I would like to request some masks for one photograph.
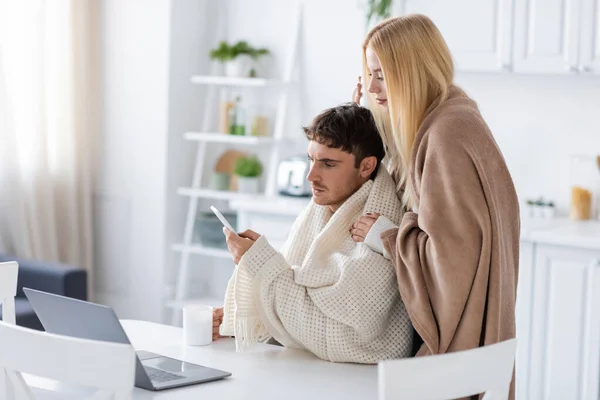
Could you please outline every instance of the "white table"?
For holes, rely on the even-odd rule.
[[[182,340],[182,329],[144,321],[122,320],[122,325],[136,350],[145,350],[190,362],[231,372],[232,376],[223,380],[156,392],[135,388],[133,399],[156,399],[233,400],[237,399],[256,400],[280,399],[287,400],[332,400],[337,399],[350,400],[377,399],[377,367],[372,365],[364,365],[333,363],[321,360],[307,352],[289,349],[273,345],[259,344],[242,353],[237,353],[233,339],[221,339],[208,346],[185,346]],[[31,384],[36,386],[36,379],[26,379]]]

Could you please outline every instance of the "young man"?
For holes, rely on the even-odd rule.
[[[398,291],[396,277],[392,263],[363,244],[352,241],[350,229],[359,216],[371,213],[383,215],[397,223],[401,220],[401,209],[393,181],[385,168],[379,165],[384,155],[383,144],[369,110],[353,104],[330,108],[319,115],[303,130],[309,140],[308,152],[311,168],[307,178],[312,185],[313,199],[297,219],[281,252],[272,248],[264,236],[249,230],[237,236],[225,228],[227,244],[237,266],[228,286],[220,334],[234,337],[239,350],[254,343],[274,339],[284,346],[305,349],[324,359],[337,362],[375,363],[383,359],[398,358],[410,356],[413,334],[411,323]],[[221,313],[215,313],[214,326],[221,324]]]

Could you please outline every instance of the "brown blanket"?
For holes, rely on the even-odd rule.
[[[518,271],[520,222],[518,201],[512,180],[500,150],[474,102],[457,87],[451,87],[449,98],[427,115],[417,135],[413,149],[411,178],[418,201],[418,213],[406,212],[399,229],[389,230],[381,235],[383,243],[395,263],[400,293],[416,330],[424,342],[417,355],[439,354],[478,347],[515,337],[515,305]],[[514,378],[511,387],[510,399],[514,399]]]

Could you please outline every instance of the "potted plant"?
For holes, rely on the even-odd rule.
[[[259,192],[259,179],[263,171],[263,167],[257,156],[249,156],[247,157],[241,157],[236,160],[234,172],[238,179],[238,191],[244,193],[255,194]]]
[[[270,53],[267,48],[255,48],[251,46],[245,41],[239,41],[232,45],[225,41],[221,41],[217,47],[211,50],[210,55],[211,59],[224,63],[225,67],[225,72],[227,76],[256,76],[256,66],[254,65],[259,58]]]

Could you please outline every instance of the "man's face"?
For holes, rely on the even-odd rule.
[[[310,141],[308,148],[308,156],[311,162],[311,167],[307,179],[311,184],[312,188],[313,199],[316,204],[329,206],[332,211],[334,212],[369,179],[371,171],[361,168],[355,168],[355,156],[340,149],[336,148],[332,148],[314,141]],[[361,164],[361,166],[368,160],[367,158]],[[373,156],[368,158],[376,159]]]

